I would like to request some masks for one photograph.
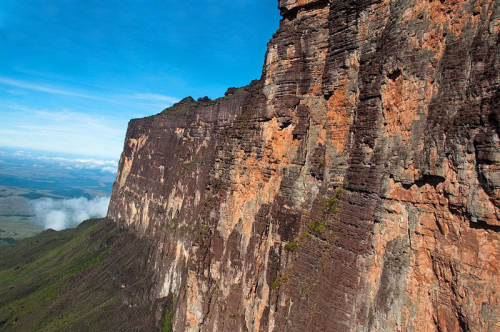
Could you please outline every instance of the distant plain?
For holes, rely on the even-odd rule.
[[[81,159],[71,156],[55,156],[40,152],[28,151],[0,150],[0,245],[38,234],[45,228],[35,217],[32,204],[37,201],[47,199],[59,200],[84,197],[88,199],[107,196],[111,193],[112,185],[116,175],[116,162],[90,159]]]

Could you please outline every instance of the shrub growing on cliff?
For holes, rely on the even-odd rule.
[[[231,88],[228,88],[224,95],[226,96],[234,94],[236,92],[237,88],[233,87],[229,87]]]
[[[288,276],[280,276],[276,278],[276,279],[273,283],[271,287],[272,290],[279,289],[282,284],[286,284],[288,281]]]
[[[285,245],[284,249],[291,252],[296,253],[298,249],[298,247],[297,243],[293,242],[290,242]]]
[[[325,200],[325,207],[328,212],[336,213],[341,211],[341,207],[339,205],[340,201],[344,195],[346,183],[344,183],[337,188],[336,188],[332,196],[331,196]]]
[[[316,221],[311,221],[308,226],[308,228],[312,231],[318,232],[319,233],[323,233],[326,231],[326,227],[327,221],[325,220],[314,220]]]

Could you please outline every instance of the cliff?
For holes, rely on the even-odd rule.
[[[154,282],[149,299],[171,299],[165,312],[172,312],[172,330],[176,331],[500,331],[500,74],[500,4],[498,0],[409,1],[361,0],[279,0],[282,17],[279,29],[269,43],[261,80],[215,101],[196,102],[187,99],[158,115],[130,121],[108,215],[122,227],[132,230],[153,242]]]

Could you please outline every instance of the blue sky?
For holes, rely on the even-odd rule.
[[[121,152],[128,119],[157,114],[166,107],[188,95],[198,98],[206,95],[214,99],[223,95],[227,87],[247,85],[252,79],[260,78],[267,43],[278,27],[279,17],[276,0],[158,0],[152,1],[126,0],[0,0],[0,147],[47,151],[71,155],[117,160]]]

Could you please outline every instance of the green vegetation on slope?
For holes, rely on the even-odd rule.
[[[145,240],[137,239],[132,233],[118,229],[114,223],[106,219],[95,219],[84,222],[77,228],[58,232],[50,230],[33,237],[0,248],[0,331],[157,331],[161,324],[156,317],[162,313],[163,303],[148,301],[148,293],[153,281],[152,271],[148,266],[149,245]]]

